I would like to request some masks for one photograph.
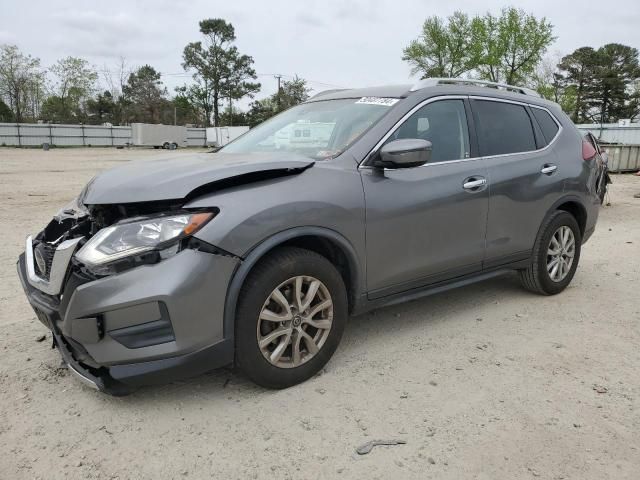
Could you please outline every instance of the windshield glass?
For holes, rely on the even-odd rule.
[[[359,99],[345,99],[322,101],[298,105],[276,116],[251,130],[221,150],[226,153],[270,152],[281,151],[297,153],[315,159],[324,159],[334,157],[341,153],[357,138],[385,114],[399,99],[372,97],[364,97]]]

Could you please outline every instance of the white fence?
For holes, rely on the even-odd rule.
[[[640,124],[631,124],[627,126],[621,126],[617,124],[580,124],[575,126],[583,133],[590,132],[601,142],[613,144],[632,145],[640,145]]]
[[[131,143],[131,126],[104,126],[48,124],[0,123],[0,146],[23,146],[27,147],[40,146],[45,143],[55,146],[122,146]],[[188,146],[206,146],[206,128],[187,128],[187,134]]]

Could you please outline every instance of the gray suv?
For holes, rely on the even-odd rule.
[[[586,142],[559,107],[525,88],[470,80],[426,79],[415,85],[326,91],[264,123],[215,153],[132,163],[100,174],[37,235],[28,237],[17,267],[27,297],[72,372],[91,386],[118,396],[139,386],[193,375],[235,363],[256,383],[271,388],[286,388],[309,378],[325,365],[337,348],[349,316],[516,270],[527,289],[547,296],[561,292],[574,277],[582,245],[594,231],[600,204],[596,188],[601,168],[592,145]]]

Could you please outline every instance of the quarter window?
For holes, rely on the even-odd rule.
[[[430,163],[461,159],[469,157],[469,137],[465,110],[463,100],[442,100],[430,103],[421,108],[408,118],[389,138],[387,142],[399,139],[422,139],[430,141],[433,145]]]
[[[484,156],[516,153],[536,150],[535,138],[531,120],[524,106],[509,103],[493,101],[473,100],[474,117],[478,138],[480,154]]]
[[[531,110],[539,125],[541,129],[547,145],[550,143],[556,135],[559,129],[558,125],[547,111],[537,108],[533,107]]]

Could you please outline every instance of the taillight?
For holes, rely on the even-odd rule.
[[[597,152],[593,145],[587,140],[585,139],[582,143],[582,154],[583,160],[588,161],[594,158]]]

